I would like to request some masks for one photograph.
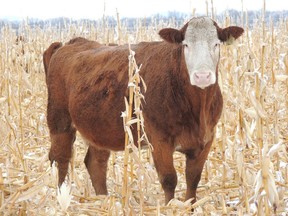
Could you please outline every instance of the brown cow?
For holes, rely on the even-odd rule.
[[[168,28],[163,29],[158,33],[166,41],[160,42],[144,42],[131,46],[136,53],[135,57],[138,64],[143,64],[140,73],[146,82],[147,88],[143,110],[146,132],[154,148],[153,157],[160,181],[165,194],[165,203],[173,198],[177,180],[176,172],[173,163],[173,151],[178,150],[186,155],[186,178],[187,186],[186,199],[192,198],[196,199],[196,190],[215,132],[215,127],[220,117],[223,105],[222,96],[217,82],[220,51],[220,42],[231,41],[238,38],[243,32],[242,28],[233,26],[222,29],[212,20],[206,16],[192,19],[179,30]],[[128,59],[129,51],[127,45],[110,47],[81,38],[75,38],[62,47],[60,43],[54,43],[44,52],[44,62],[48,92],[48,101],[47,118],[52,143],[49,155],[49,160],[58,162],[59,176],[59,186],[64,182],[72,152],[72,145],[75,139],[75,133],[77,129],[90,146],[85,159],[85,163],[91,178],[96,194],[107,194],[106,178],[107,162],[111,151],[124,150],[124,137],[123,124],[120,115],[125,108],[123,97],[127,96],[128,74]]]

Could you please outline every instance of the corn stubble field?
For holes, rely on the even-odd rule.
[[[135,43],[141,41],[159,40],[157,33],[163,27],[178,27],[172,19],[168,24],[157,20],[150,26],[145,26],[138,22],[135,31],[129,32],[125,23],[118,22],[118,35],[114,34],[114,29],[107,27],[98,27],[85,23],[72,24],[66,23],[65,28],[60,30],[55,26],[47,26],[43,29],[31,27],[24,21],[19,30],[25,40],[16,42],[17,34],[11,27],[6,26],[1,29],[0,54],[0,203],[0,215],[191,215],[191,204],[183,200],[185,196],[185,157],[175,152],[175,164],[178,174],[178,182],[175,199],[165,206],[163,193],[152,161],[150,149],[138,151],[130,146],[130,151],[113,153],[109,161],[108,180],[109,196],[96,196],[83,162],[87,147],[78,136],[74,146],[74,154],[67,182],[61,189],[61,194],[57,188],[57,171],[54,164],[51,168],[48,159],[50,144],[48,129],[46,123],[46,113],[47,93],[42,58],[43,51],[54,41],[65,42],[75,36],[82,36],[105,43]],[[244,22],[245,33],[235,45],[221,46],[220,81],[225,103],[222,116],[217,127],[217,135],[206,163],[198,189],[198,200],[193,206],[195,215],[285,215],[288,210],[288,91],[288,20],[284,18],[274,24],[270,22],[264,25],[260,19],[250,18],[255,20],[253,27],[248,28]],[[227,17],[217,22],[223,27],[236,22]],[[136,70],[132,53],[130,57],[131,71]]]

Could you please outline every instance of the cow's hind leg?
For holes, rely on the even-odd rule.
[[[84,161],[89,174],[94,188],[97,195],[101,195],[101,194],[105,195],[108,194],[107,189],[106,181],[107,167],[107,163],[110,155],[110,151],[105,150],[101,149],[97,149],[96,147],[90,146],[89,147]]]
[[[203,168],[204,165],[211,147],[212,141],[208,143],[207,143],[205,147],[202,152],[198,155],[197,156],[193,156],[193,154],[186,154],[186,171],[185,169],[187,187],[186,196],[186,200],[193,198],[192,203],[196,203],[196,192],[199,181],[200,181]]]
[[[55,160],[57,163],[58,171],[59,175],[59,179],[58,183],[60,187],[64,181],[67,174],[68,170],[69,163],[72,155],[72,146],[75,139],[75,132],[76,132],[74,128],[71,124],[71,118],[67,110],[63,109],[50,109],[48,105],[47,116],[47,121],[50,132],[51,144],[49,155],[49,160],[51,161],[51,165]]]

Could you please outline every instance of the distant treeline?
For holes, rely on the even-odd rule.
[[[27,24],[32,28],[36,27],[41,29],[47,27],[51,26],[56,27],[60,29],[65,28],[69,24],[89,23],[89,25],[113,27],[117,26],[116,16],[106,16],[101,19],[95,20],[84,19],[78,20],[70,19],[65,17],[61,17],[52,19],[44,20],[29,18],[25,20],[15,20],[13,21],[4,19],[0,20],[0,29],[4,26],[8,26],[17,31],[20,28]],[[169,23],[173,22],[177,26],[181,26],[183,22],[191,17],[191,14],[187,14],[178,12],[169,12],[165,14],[157,14],[151,17],[141,18],[121,18],[121,25],[123,25],[128,29],[132,31],[137,28],[137,24],[141,23],[142,26],[147,26]],[[232,20],[233,24],[242,25],[242,12],[235,10],[228,10],[216,16],[216,20],[221,22],[228,16]],[[281,11],[265,11],[265,21],[268,25],[272,20],[275,24],[281,20],[287,20],[288,16],[288,10]],[[252,27],[262,22],[262,11],[261,10],[257,11],[252,11],[244,12],[243,16],[243,20],[244,26],[246,23],[246,17],[248,17],[248,23],[250,27]],[[200,13],[195,15],[200,16]]]

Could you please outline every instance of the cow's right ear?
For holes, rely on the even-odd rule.
[[[170,43],[178,43],[178,44],[182,42],[184,40],[184,36],[182,31],[180,30],[175,29],[171,28],[165,28],[159,31],[159,33],[160,37],[166,41]]]

